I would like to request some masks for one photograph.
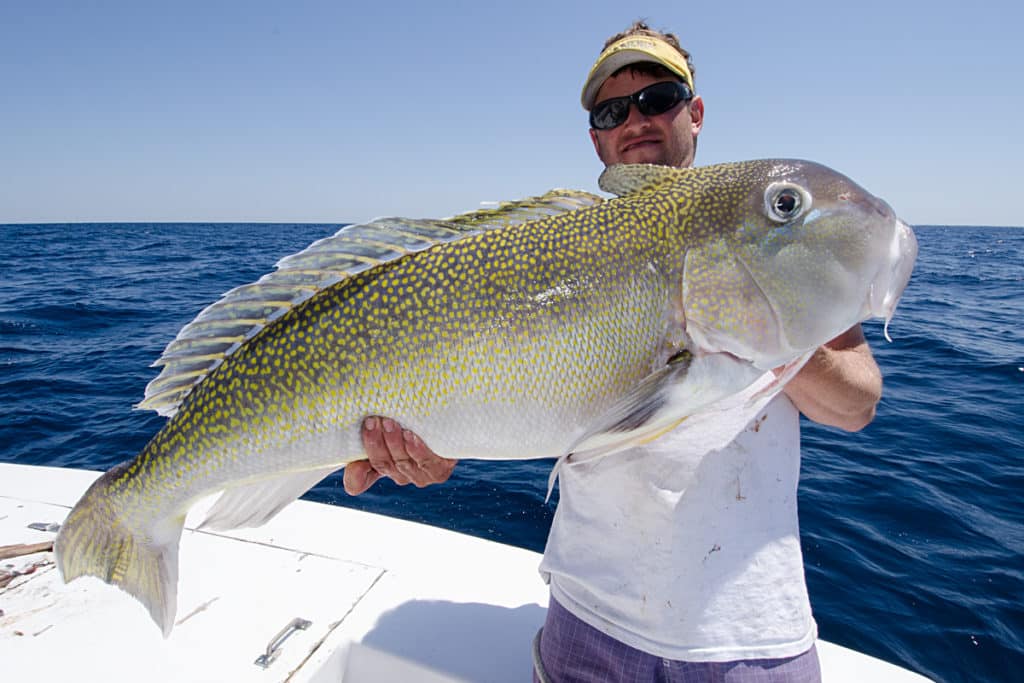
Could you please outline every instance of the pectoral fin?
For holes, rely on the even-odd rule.
[[[695,412],[725,397],[736,393],[751,385],[763,372],[747,362],[727,354],[707,354],[695,356],[685,352],[672,358],[667,365],[646,378],[631,392],[616,404],[599,419],[576,441],[570,450],[573,460],[597,457],[648,443],[676,427]]]
[[[556,463],[549,477],[548,498],[552,491],[560,469],[567,464],[604,456],[648,443],[676,428],[690,416],[722,399],[746,389],[765,373],[749,363],[729,354],[718,353],[695,356],[685,351],[672,357],[666,365],[646,378],[598,419],[582,434]],[[781,387],[773,385],[776,392]]]

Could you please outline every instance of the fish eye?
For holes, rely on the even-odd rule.
[[[769,217],[773,220],[779,222],[788,222],[800,215],[810,204],[809,198],[800,188],[790,185],[773,184],[766,192],[765,199],[766,209]]]

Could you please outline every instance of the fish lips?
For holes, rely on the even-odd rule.
[[[912,228],[900,219],[896,219],[892,239],[889,245],[888,264],[879,271],[871,284],[868,299],[868,306],[871,316],[885,319],[884,334],[886,339],[891,341],[888,332],[888,327],[902,294],[909,282],[918,253],[918,242]]]

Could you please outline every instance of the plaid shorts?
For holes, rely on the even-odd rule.
[[[790,658],[741,660],[724,662],[691,662],[667,659],[643,652],[620,642],[580,620],[551,598],[545,624],[534,640],[534,683],[630,683],[642,681],[672,683],[821,683],[821,674],[817,652],[813,646],[805,653]]]

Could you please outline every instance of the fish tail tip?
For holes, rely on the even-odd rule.
[[[184,522],[184,516],[163,520],[147,532],[130,529],[116,513],[116,499],[108,491],[109,473],[97,480],[70,512],[61,527],[54,544],[55,563],[65,584],[82,576],[93,576],[125,591],[141,602],[162,632],[165,638],[169,636],[174,624],[178,567],[178,544]]]

